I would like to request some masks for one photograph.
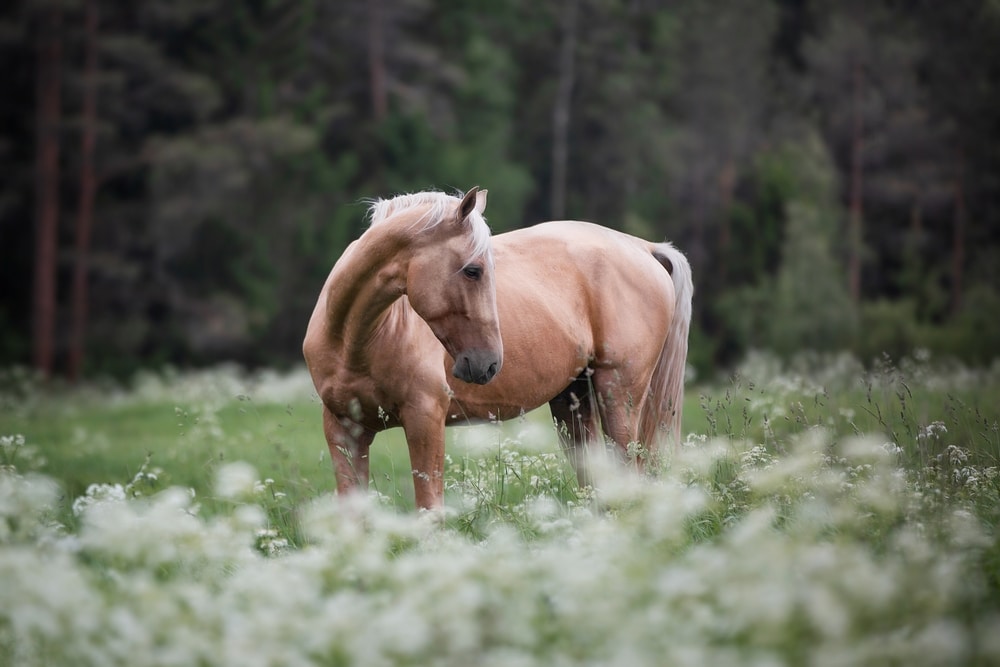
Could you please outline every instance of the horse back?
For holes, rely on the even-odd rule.
[[[567,305],[572,312],[566,317],[576,327],[585,327],[592,331],[595,345],[605,340],[622,326],[659,331],[665,330],[673,311],[673,285],[670,275],[657,256],[657,245],[630,235],[595,224],[577,221],[554,221],[496,236],[494,240],[498,260],[498,302],[510,298],[508,285],[518,290],[528,289],[526,283],[534,283],[533,291],[545,309],[566,310],[555,303]]]

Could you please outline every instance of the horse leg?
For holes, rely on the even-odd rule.
[[[415,502],[418,509],[435,509],[443,506],[443,487],[445,440],[445,420],[448,404],[429,406],[425,404],[405,406],[400,412],[400,419],[406,437],[414,483]]]
[[[324,406],[323,415],[324,432],[326,437],[337,481],[337,493],[341,495],[357,490],[367,489],[369,481],[369,452],[375,433],[347,419],[340,419]]]
[[[595,371],[593,379],[603,428],[608,437],[615,443],[622,461],[633,463],[640,471],[644,466],[643,456],[629,451],[630,445],[638,444],[640,418],[649,378],[629,378],[618,368],[603,368]]]
[[[598,413],[594,401],[593,389],[588,371],[575,380],[559,394],[549,401],[550,410],[556,425],[562,447],[575,471],[580,485],[585,486],[591,484],[587,463],[587,447],[602,447]]]

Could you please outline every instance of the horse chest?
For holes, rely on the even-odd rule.
[[[328,376],[321,394],[322,401],[329,410],[340,418],[347,418],[374,430],[379,430],[398,425],[398,421],[395,417],[391,398],[367,375],[356,373],[344,368],[331,372]]]

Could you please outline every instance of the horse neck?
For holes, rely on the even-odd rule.
[[[350,246],[330,277],[331,288],[327,297],[327,321],[331,338],[342,345],[349,358],[361,360],[367,345],[383,325],[392,305],[405,293],[407,268],[410,260],[409,244],[404,236],[393,229],[376,227],[370,229]]]

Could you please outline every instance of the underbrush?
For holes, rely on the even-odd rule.
[[[442,514],[399,511],[399,476],[373,463],[375,488],[369,496],[341,499],[243,461],[213,460],[204,485],[172,486],[171,462],[154,452],[125,477],[107,479],[70,494],[68,474],[51,475],[67,449],[15,434],[0,439],[0,663],[16,665],[716,665],[885,665],[996,664],[1000,659],[1000,491],[998,421],[1000,370],[937,366],[919,358],[865,372],[848,359],[803,360],[797,369],[755,356],[722,388],[691,389],[686,442],[646,478],[613,467],[597,469],[592,487],[579,488],[543,419],[532,418],[497,429],[460,431],[450,449],[446,472],[447,508]],[[225,412],[235,403],[267,416],[274,400],[214,377],[232,396],[215,407],[217,433],[202,433],[205,442],[224,442],[235,428]],[[125,391],[106,401],[183,405],[168,381],[151,397]],[[54,411],[33,388],[17,397],[27,432],[33,415]],[[60,414],[108,409],[100,397],[88,396]],[[280,414],[296,413],[296,399],[276,395]],[[193,393],[190,378],[178,376],[176,386]],[[94,449],[121,455],[113,443]],[[267,434],[283,430],[268,421]]]

